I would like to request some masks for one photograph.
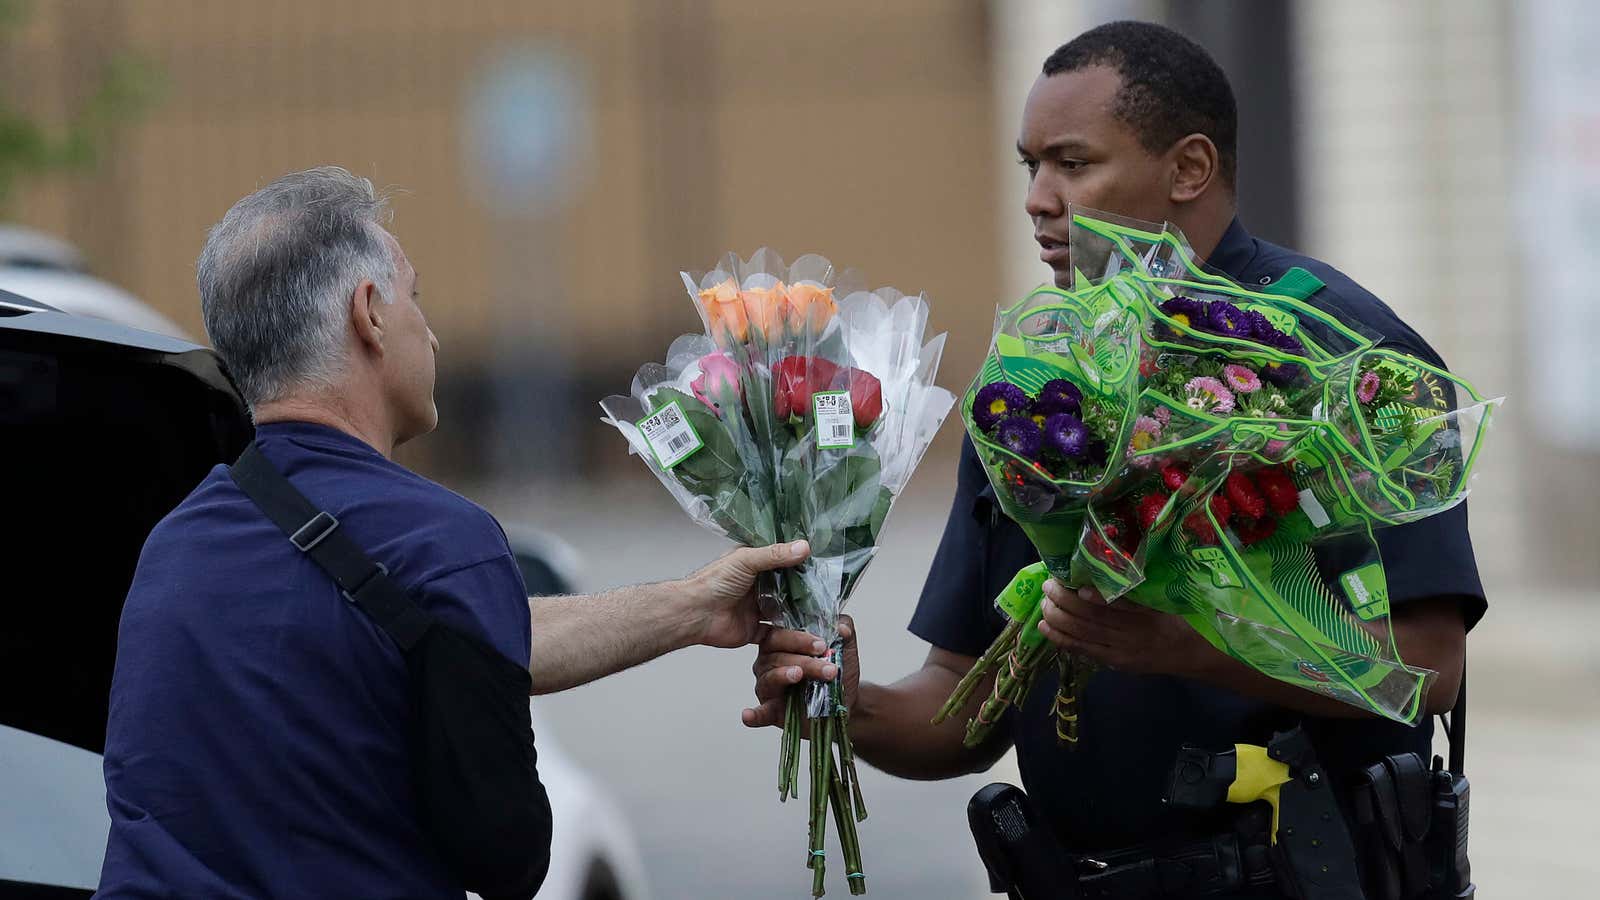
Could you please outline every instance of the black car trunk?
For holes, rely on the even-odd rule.
[[[0,723],[102,753],[120,612],[146,535],[216,464],[234,460],[253,435],[247,412],[233,384],[212,352],[182,341],[59,312],[0,291],[0,508],[0,612]]]

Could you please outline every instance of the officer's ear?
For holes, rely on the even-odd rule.
[[[364,279],[356,287],[350,296],[350,313],[352,325],[358,344],[376,356],[383,356],[383,341],[385,332],[384,305],[380,291],[372,281]]]
[[[1174,144],[1169,153],[1171,164],[1171,185],[1169,193],[1169,201],[1176,204],[1189,203],[1201,197],[1220,177],[1220,155],[1214,142],[1204,134],[1196,133],[1182,138]]]

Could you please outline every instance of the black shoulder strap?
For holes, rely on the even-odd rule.
[[[336,582],[346,599],[355,604],[393,639],[402,651],[409,651],[433,622],[433,617],[416,605],[388,576],[387,569],[367,556],[340,528],[336,517],[317,508],[278,471],[252,442],[229,471],[233,480],[264,514],[287,535],[296,548],[311,558]]]
[[[1461,682],[1457,699],[1449,718],[1448,726],[1446,730],[1450,746],[1449,771],[1456,775],[1463,775],[1466,737],[1467,715],[1467,677],[1465,656],[1464,654]]]

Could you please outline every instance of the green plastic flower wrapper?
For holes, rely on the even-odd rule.
[[[945,336],[926,337],[928,302],[887,288],[868,291],[852,273],[840,273],[821,256],[803,256],[791,265],[765,249],[747,261],[731,254],[710,273],[681,275],[705,325],[705,332],[676,339],[665,362],[641,367],[629,395],[609,397],[602,404],[607,416],[695,522],[750,547],[806,539],[813,551],[804,565],[765,578],[760,590],[764,617],[782,627],[815,633],[839,652],[839,614],[875,555],[885,520],[955,398],[934,384]],[[837,827],[852,895],[866,892],[855,823],[866,816],[848,735],[847,716],[837,683],[807,682],[790,690],[779,760],[779,798],[800,797],[801,732],[810,730],[810,831],[806,864],[813,874],[813,893],[822,895],[826,869],[824,838],[830,812]]]
[[[1460,379],[1406,354],[1374,347],[1374,338],[1293,297],[1254,292],[1202,271],[1182,249],[1167,258],[1182,265],[1183,280],[1135,270],[1125,280],[1138,285],[1147,321],[1142,393],[1125,471],[1092,501],[1082,551],[1101,593],[1182,615],[1218,649],[1272,677],[1399,721],[1415,723],[1433,673],[1407,667],[1399,658],[1389,626],[1387,585],[1372,529],[1419,520],[1460,503],[1494,405]]]
[[[1115,291],[1123,304],[1137,310],[1144,324],[1137,409],[1130,440],[1122,452],[1127,467],[1091,502],[1083,550],[1097,588],[1110,601],[1123,596],[1143,579],[1145,556],[1161,547],[1148,538],[1167,501],[1195,504],[1210,499],[1185,481],[1216,454],[1249,454],[1258,466],[1268,467],[1291,460],[1323,415],[1329,379],[1346,375],[1377,339],[1294,297],[1247,289],[1198,267],[1177,234],[1137,232],[1133,226],[1079,219],[1084,232],[1133,233],[1168,247],[1162,271],[1186,277],[1159,276],[1137,267],[1122,271],[1097,288]],[[1193,507],[1181,516],[1203,535],[1211,534]],[[1181,612],[1146,595],[1149,606]],[[1227,497],[1215,503],[1229,518]],[[1247,537],[1261,538],[1258,528]],[[1270,485],[1281,490],[1281,478]]]
[[[1121,304],[1113,293],[1090,291],[1072,293],[1044,287],[999,315],[988,355],[962,401],[963,420],[1000,508],[1021,527],[1040,554],[1043,563],[1023,572],[998,601],[1011,622],[959,685],[934,720],[936,724],[966,708],[978,684],[989,671],[999,669],[993,689],[968,726],[966,741],[970,747],[982,742],[1004,710],[1022,700],[1038,668],[1058,656],[1038,631],[1040,586],[1049,575],[1069,584],[1081,583],[1074,566],[1089,501],[1115,473],[1116,451],[1128,441],[1137,382],[1141,321],[1136,310]]]
[[[1311,274],[1295,269],[1265,292],[1244,288],[1196,264],[1180,233],[1073,210],[1074,289],[1063,301],[1100,313],[1135,310],[1142,321],[1137,391],[1128,443],[1082,505],[1083,530],[1069,565],[1061,566],[1061,535],[1035,526],[1001,503],[1052,563],[1044,568],[1070,586],[1092,583],[1107,597],[1181,615],[1213,645],[1267,675],[1400,721],[1416,722],[1431,673],[1406,667],[1398,657],[1388,623],[1387,586],[1372,529],[1414,521],[1460,503],[1495,402],[1486,400],[1462,380],[1405,354],[1377,347],[1380,337],[1352,327],[1302,300],[1321,286]],[[1041,569],[1030,566],[1000,598],[1012,624],[959,687],[941,716],[958,709],[982,670],[997,668],[996,710],[1024,695],[1013,674],[1028,678],[1050,654],[1035,637]],[[1077,740],[1079,695],[1092,668],[1063,658],[1057,732],[1069,745]],[[974,742],[986,733],[995,713],[986,705],[968,726]],[[986,464],[993,481],[1004,469]]]
[[[1118,288],[1138,297],[1147,321],[1138,416],[1126,455],[1131,466],[1091,502],[1083,551],[1100,592],[1184,616],[1219,649],[1273,677],[1403,722],[1415,722],[1431,674],[1401,663],[1388,626],[1387,586],[1371,528],[1412,522],[1460,502],[1493,405],[1460,380],[1411,356],[1374,347],[1375,339],[1290,296],[1257,293],[1202,270],[1181,246],[1166,257],[1171,278],[1136,267],[1118,275]],[[1150,238],[1169,242],[1170,232]]]

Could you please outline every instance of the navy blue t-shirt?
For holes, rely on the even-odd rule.
[[[402,656],[387,635],[344,598],[327,574],[294,548],[219,466],[154,530],[145,544],[121,619],[104,761],[111,828],[98,897],[302,898],[313,897],[460,898],[465,893],[450,877],[423,834],[414,804],[407,760],[408,675]],[[491,515],[471,502],[401,467],[350,435],[318,424],[264,424],[257,432],[262,451],[313,503],[337,517],[348,535],[443,622],[482,639],[521,666],[529,664],[531,636],[527,594],[504,533]]]
[[[1007,714],[1025,788],[1066,845],[1080,850],[1104,850],[1143,844],[1173,836],[1196,836],[1219,827],[1224,814],[1205,816],[1168,810],[1162,803],[1172,765],[1183,744],[1220,749],[1239,743],[1265,744],[1274,732],[1305,722],[1323,763],[1337,777],[1394,752],[1415,751],[1428,758],[1432,732],[1431,721],[1415,728],[1379,719],[1325,719],[1307,716],[1204,683],[1182,678],[1101,670],[1087,684],[1078,748],[1063,750],[1055,738],[1052,705],[1059,679],[1053,666],[1046,668],[1021,708]],[[1040,559],[1025,534],[993,504],[988,481],[969,439],[963,443],[954,505],[909,630],[937,647],[968,656],[980,656],[1005,625],[992,601],[1019,569]],[[1382,345],[1417,355],[1443,368],[1438,355],[1383,302],[1325,263],[1254,238],[1235,220],[1208,261],[1209,266],[1254,289],[1280,280],[1291,268],[1304,268],[1324,283],[1307,301],[1384,338]],[[1375,531],[1395,608],[1422,597],[1458,597],[1469,629],[1487,610],[1462,506],[1419,522]]]

